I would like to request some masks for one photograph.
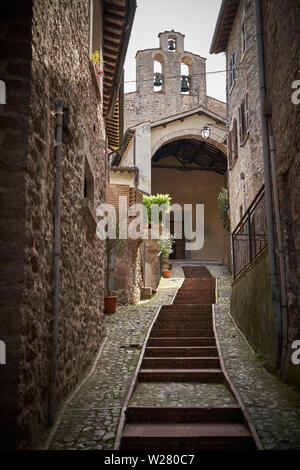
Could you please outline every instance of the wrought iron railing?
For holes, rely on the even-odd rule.
[[[234,279],[242,272],[246,269],[268,244],[267,237],[265,209],[265,191],[263,186],[241,220],[232,234],[233,266],[233,271]]]

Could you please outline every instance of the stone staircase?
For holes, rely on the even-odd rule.
[[[157,383],[176,382],[180,383],[227,384],[221,364],[213,328],[212,305],[215,301],[215,281],[205,267],[187,268],[187,274],[194,276],[185,279],[172,304],[162,306],[148,339],[138,374],[138,383]],[[126,420],[122,435],[120,446],[120,450],[158,450],[162,451],[173,450],[222,450],[231,449],[240,450],[257,448],[257,442],[254,438],[246,418],[239,404],[232,406],[134,406],[128,406],[126,410]]]

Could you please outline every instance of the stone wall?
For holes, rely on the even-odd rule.
[[[227,119],[231,131],[233,119],[236,119],[238,130],[239,118],[238,109],[246,92],[248,92],[249,108],[249,133],[244,142],[238,138],[238,156],[229,172],[229,196],[231,220],[231,231],[236,227],[240,219],[255,197],[264,182],[260,116],[257,52],[257,46],[255,40],[255,13],[253,0],[242,0],[237,12],[229,39],[226,56],[227,70],[229,70],[231,56],[235,51],[236,78],[233,87],[229,90],[229,71],[227,75]],[[244,56],[242,52],[241,29],[243,17],[246,22],[247,47]],[[241,180],[241,173],[245,174],[245,179]]]
[[[142,262],[140,245],[139,241],[128,239],[127,245],[122,255],[115,260],[115,268],[111,273],[114,278],[114,289],[118,296],[118,305],[136,305],[140,299],[141,288],[143,287],[142,270]]]
[[[18,399],[19,363],[21,344],[22,321],[21,310],[22,296],[24,285],[24,240],[25,236],[24,217],[25,205],[24,186],[28,128],[26,119],[23,118],[28,115],[30,87],[31,33],[31,3],[13,1],[1,2],[0,29],[0,77],[6,84],[6,104],[0,106],[1,188],[1,243],[0,247],[1,259],[0,265],[1,279],[0,287],[1,291],[0,304],[1,317],[0,324],[0,339],[6,343],[6,365],[0,365],[1,394],[0,399],[0,448],[7,447],[15,447],[17,440],[17,418],[19,411]]]
[[[275,330],[273,309],[272,305],[271,288],[268,273],[269,269],[268,254],[268,250],[265,250],[232,284],[231,307],[231,313],[233,317],[240,329],[245,335],[255,351],[263,354],[271,366],[275,367],[276,360]]]
[[[270,2],[263,0],[262,5],[267,91],[267,99],[272,105],[272,116],[270,120],[274,134],[276,150],[276,160],[281,219],[284,248],[288,310],[288,341],[289,349],[286,367],[286,378],[300,388],[300,366],[293,365],[290,358],[292,352],[291,345],[294,340],[300,340],[300,300],[299,296],[300,286],[300,225],[299,212],[300,190],[300,136],[299,132],[300,112],[300,104],[296,105],[292,103],[291,96],[293,92],[292,83],[296,80],[300,80],[300,54],[299,50],[300,36],[300,0],[292,0],[288,2],[281,2],[277,0]]]
[[[0,110],[4,126],[0,136],[5,155],[4,169],[7,176],[4,202],[6,210],[4,220],[5,235],[3,240],[6,245],[3,292],[11,298],[0,308],[5,319],[1,335],[7,345],[7,363],[1,400],[7,422],[11,424],[11,434],[6,426],[1,429],[1,447],[34,448],[47,421],[49,390],[49,363],[51,347],[51,328],[53,285],[53,240],[55,164],[55,112],[57,100],[61,99],[68,109],[70,122],[64,130],[62,152],[62,202],[60,303],[58,329],[57,372],[56,402],[57,406],[74,386],[91,361],[98,347],[103,327],[104,244],[95,235],[95,222],[90,212],[79,205],[84,195],[84,180],[86,159],[89,163],[94,179],[94,203],[104,201],[105,164],[103,154],[105,134],[103,120],[89,63],[89,3],[82,0],[71,6],[69,1],[34,0],[33,2],[6,1],[4,20],[10,20],[2,34],[0,71],[2,79],[6,80],[8,96],[7,105]]]

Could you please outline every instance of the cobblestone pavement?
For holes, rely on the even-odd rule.
[[[183,272],[179,265],[175,265],[170,279],[162,279],[157,294],[147,301],[142,301],[136,306],[123,306],[118,308],[116,314],[106,316],[106,335],[103,339],[98,357],[90,373],[76,392],[69,397],[58,416],[54,427],[46,432],[41,447],[51,449],[113,449],[122,406],[135,371],[145,337],[157,311],[159,305],[171,303],[173,298],[183,281]],[[217,331],[226,369],[233,383],[245,404],[252,419],[265,449],[300,449],[300,396],[270,373],[266,371],[236,327],[230,316],[230,300],[231,278],[225,266],[209,265],[207,267],[217,279],[217,303],[215,310]],[[206,406],[222,404],[232,405],[234,401],[222,384],[167,384],[139,384],[131,400],[131,404],[159,405],[172,406],[195,405]]]

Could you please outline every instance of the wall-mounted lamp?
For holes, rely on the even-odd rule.
[[[209,138],[211,130],[209,126],[207,125],[205,125],[201,131],[201,135],[204,140],[205,138],[205,140]]]

